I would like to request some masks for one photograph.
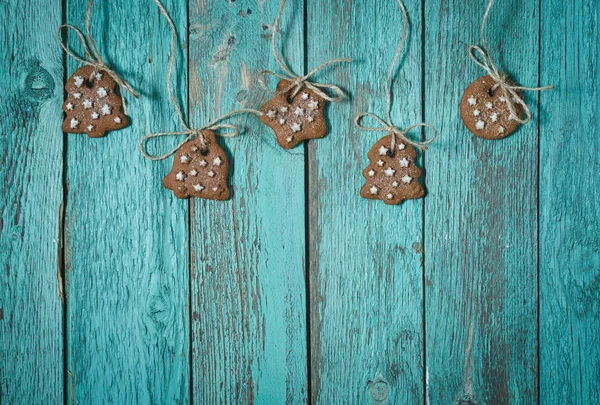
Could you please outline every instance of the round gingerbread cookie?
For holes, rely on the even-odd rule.
[[[468,86],[463,95],[460,105],[460,112],[462,120],[467,128],[474,134],[482,138],[492,140],[504,138],[513,133],[520,125],[516,118],[511,114],[506,97],[501,89],[492,90],[496,83],[490,76],[482,76]],[[512,102],[518,115],[521,115],[523,111],[521,106],[513,98]]]

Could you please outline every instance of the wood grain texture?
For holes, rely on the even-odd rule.
[[[441,133],[439,140],[427,153],[427,173],[430,192],[425,204],[426,342],[428,384],[427,398],[430,404],[468,403],[475,404],[536,403],[537,399],[537,178],[538,128],[534,120],[503,141],[487,141],[474,136],[463,126],[459,114],[459,105],[464,89],[475,79],[486,73],[468,57],[468,44],[481,44],[480,27],[487,1],[428,1],[425,13],[425,68],[426,72],[425,101],[426,120],[437,126]],[[506,0],[496,2],[488,21],[487,38],[493,55],[499,67],[523,85],[536,86],[538,81],[538,38],[539,18],[537,1]],[[537,111],[537,93],[528,93],[525,97],[533,111]]]
[[[600,60],[600,31],[598,27],[600,12],[597,1],[555,2],[543,0],[542,5],[541,82],[556,85],[557,89],[543,94],[541,105],[540,152],[540,392],[541,403],[600,404],[600,178],[600,122],[600,80],[598,75]]]
[[[310,143],[309,195],[310,207],[310,264],[312,376],[312,402],[316,404],[351,403],[420,403],[423,399],[422,270],[422,200],[407,201],[398,206],[387,206],[383,202],[361,199],[359,192],[365,181],[361,173],[368,164],[367,152],[385,133],[363,133],[354,126],[353,118],[364,110],[385,116],[385,85],[387,73],[402,32],[402,14],[395,1],[354,0],[333,2],[308,0],[307,26],[308,71],[333,57],[354,57],[353,65],[338,65],[319,74],[316,81],[338,84],[352,91],[349,102],[328,105],[330,132],[326,138]],[[410,35],[395,84],[393,116],[398,127],[405,128],[421,120],[421,1],[405,1],[412,24]]]
[[[96,43],[105,60],[135,86],[144,96],[138,100],[126,95],[132,123],[128,128],[110,133],[105,138],[91,139],[84,135],[68,135],[68,195],[65,244],[67,269],[68,394],[70,403],[185,403],[189,401],[189,265],[188,258],[187,205],[161,186],[162,176],[169,171],[170,161],[152,162],[144,159],[139,152],[139,140],[147,132],[173,129],[178,126],[165,86],[172,33],[153,2],[126,2],[110,0],[95,2],[92,24]],[[187,2],[182,1],[164,1],[185,40]],[[67,1],[67,22],[83,28],[87,2]],[[186,95],[184,54],[179,56],[179,86]],[[153,145],[155,150],[174,146],[175,140],[166,139]],[[69,58],[67,72],[72,73],[79,64]],[[71,36],[68,42],[77,49],[81,49]]]
[[[2,88],[0,102],[0,222],[0,403],[60,403],[63,399],[63,375],[62,306],[59,293],[60,285],[57,276],[59,270],[60,210],[63,193],[62,185],[63,141],[60,125],[63,65],[54,36],[54,29],[61,23],[61,8],[59,0],[37,0],[17,2],[0,2],[0,81]]]
[[[192,200],[192,329],[194,402],[206,404],[298,404],[307,402],[307,344],[304,263],[305,246],[304,215],[304,157],[302,145],[288,152],[279,147],[272,131],[252,115],[231,120],[247,129],[239,138],[220,140],[230,158],[230,181],[233,197],[226,202]],[[257,86],[256,77],[259,71],[266,68],[277,70],[269,45],[270,27],[279,5],[279,1],[227,1],[197,0],[190,2],[190,97],[192,124],[198,126],[240,107],[257,108],[270,97]],[[290,64],[301,73],[303,60],[302,26],[303,18],[302,2],[294,1],[287,5],[281,28]]]

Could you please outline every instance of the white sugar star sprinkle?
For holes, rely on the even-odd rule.
[[[500,133],[504,133],[505,132],[505,128],[502,126],[501,125],[498,129],[499,134]]]
[[[74,82],[75,86],[79,88],[83,84],[84,80],[83,77],[79,76],[75,76],[74,78]]]
[[[301,129],[301,125],[298,123],[294,123],[291,127],[292,131],[295,132],[299,132]]]
[[[388,153],[389,149],[382,145],[382,146],[378,149],[379,155],[386,155]]]
[[[412,179],[413,178],[407,175],[405,175],[402,179],[403,182],[407,184],[411,182]]]
[[[480,115],[480,111],[477,109],[473,111],[473,115],[475,116],[479,116]]]
[[[216,192],[218,189],[218,187],[213,187],[212,190]]]
[[[289,144],[290,143],[293,141],[293,137],[291,136],[290,136],[286,138],[286,140]]]
[[[400,184],[396,181],[395,180],[392,184],[393,187],[398,187],[399,185]]]
[[[288,107],[284,107],[286,106],[282,107],[281,106],[280,111],[282,113],[287,113],[288,111]]]
[[[266,116],[272,119],[275,118],[276,114],[276,111],[272,110],[269,110],[266,115],[268,115]]]
[[[488,103],[487,101],[486,106],[488,109],[492,109],[493,107],[493,103],[489,102]]]
[[[285,124],[286,120],[283,118],[282,117],[279,121],[280,124],[283,125]]]
[[[176,174],[176,180],[180,181],[184,181],[185,179],[185,173],[182,171],[181,171]]]
[[[72,118],[70,122],[70,128],[72,129],[76,128],[79,124],[79,121],[77,119],[73,118]]]
[[[381,160],[380,159],[377,163],[377,165],[381,167],[382,166],[384,165],[384,162]]]
[[[304,100],[307,100],[309,97],[308,93],[305,92],[301,94],[301,98]]]
[[[87,99],[83,101],[83,105],[85,109],[93,108],[92,107],[92,101],[88,99]]]
[[[392,197],[394,196],[390,193],[391,194],[387,194],[387,198],[390,199],[394,198]]]
[[[373,170],[370,170],[368,173],[369,176],[372,177],[376,174],[375,173]]]
[[[201,167],[205,167],[207,164],[206,160],[203,160],[199,162],[199,164]]]
[[[194,186],[194,190],[197,191],[201,191],[205,188],[203,186],[199,184],[195,184]]]
[[[297,107],[295,111],[295,114],[298,116],[304,115],[304,112],[302,108],[298,107]]]
[[[114,118],[114,122],[118,124],[120,124],[122,122],[120,116],[119,118],[118,116]]]
[[[484,121],[479,120],[476,124],[476,129],[482,130],[483,128],[484,130],[485,125]]]
[[[111,110],[109,105],[108,104],[104,104],[101,110],[101,113],[104,115],[109,115],[111,114]]]
[[[498,117],[497,114],[498,113],[494,113],[490,115],[490,118],[492,122],[497,122]]]
[[[468,100],[468,103],[471,105],[475,105],[477,101],[476,98],[472,97],[471,96]]]
[[[92,131],[93,129],[93,125],[88,125],[87,128],[88,131]]]
[[[499,100],[502,102],[507,102],[507,99],[505,97],[501,96],[500,98],[499,96]]]
[[[409,165],[409,160],[405,158],[401,159],[399,159],[400,167],[408,167]]]
[[[389,167],[383,172],[387,175],[385,176],[392,177],[394,175],[395,171],[395,170],[390,167]]]
[[[92,120],[93,119],[97,119],[99,118],[99,114],[97,112],[93,112],[91,115]]]
[[[194,177],[197,176],[198,172],[194,169],[192,170],[188,173],[189,175]]]
[[[222,162],[222,160],[218,156],[213,160],[213,164],[216,166],[220,166]]]
[[[105,88],[103,87],[99,87],[96,92],[100,98],[103,98],[107,96],[107,92]]]
[[[185,155],[181,155],[180,160],[181,163],[188,163],[189,159],[189,157],[188,156],[184,154]]]
[[[95,77],[97,81],[98,80],[102,80],[103,79],[103,75],[100,73],[96,73]]]
[[[398,149],[400,150],[404,150],[405,148],[405,144],[401,143],[399,144],[398,145]]]
[[[191,150],[194,152],[196,152],[198,149],[198,147],[196,146],[192,146]]]
[[[369,192],[373,195],[377,194],[378,190],[379,189],[375,186],[372,186],[369,191],[371,191]]]
[[[312,122],[314,121],[314,117],[312,116],[308,116],[307,119],[308,122]]]
[[[73,110],[73,105],[72,103],[68,103],[66,106],[67,110]]]
[[[210,177],[214,177],[215,176],[215,172],[211,170],[208,172],[208,176]]]
[[[73,97],[76,99],[80,99],[81,97],[81,93],[73,93]]]
[[[318,108],[318,102],[316,100],[312,100],[308,103],[308,107],[313,110],[317,108]]]

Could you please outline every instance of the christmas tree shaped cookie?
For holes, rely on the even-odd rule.
[[[84,133],[91,137],[103,137],[107,131],[120,129],[128,125],[129,119],[121,112],[122,102],[121,97],[115,93],[116,82],[110,75],[101,70],[97,71],[91,66],[85,66],[78,69],[68,80],[65,86],[67,97],[63,104],[63,110],[66,115],[62,125],[63,132],[70,133]]]
[[[401,140],[397,140],[394,150],[391,149],[391,137],[387,135],[379,140],[368,153],[370,163],[362,174],[367,179],[366,183],[361,189],[360,193],[363,198],[383,200],[386,204],[395,205],[407,199],[415,199],[423,197],[425,192],[419,181],[421,170],[415,165],[416,153],[414,148]]]
[[[230,191],[227,184],[229,165],[224,151],[216,141],[214,132],[203,129],[204,145],[201,139],[197,137],[183,144],[176,154],[171,172],[163,180],[163,185],[167,188],[172,190],[178,198],[195,197],[216,200],[227,200],[230,196]]]
[[[324,109],[327,101],[308,88],[304,87],[291,99],[293,90],[281,94],[277,94],[260,109],[263,114],[260,118],[262,122],[272,128],[275,133],[278,142],[284,149],[290,149],[296,146],[304,140],[322,138],[327,134],[327,127],[324,116]],[[277,86],[277,91],[281,91],[289,87],[291,82],[287,80],[281,80]]]

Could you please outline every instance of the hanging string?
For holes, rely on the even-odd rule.
[[[153,133],[145,135],[141,140],[140,147],[142,155],[148,159],[153,160],[163,160],[174,154],[187,142],[197,137],[200,140],[202,148],[206,148],[205,138],[201,131],[206,130],[211,130],[228,129],[232,131],[224,132],[217,133],[217,135],[227,137],[234,137],[239,135],[240,131],[237,126],[220,122],[236,115],[248,113],[252,113],[261,116],[262,112],[252,109],[241,109],[233,111],[214,120],[208,124],[198,128],[190,128],[185,121],[182,111],[175,97],[171,84],[171,80],[174,69],[175,58],[177,49],[177,30],[167,10],[159,0],[154,0],[159,9],[167,21],[172,31],[172,37],[171,54],[169,60],[169,67],[166,81],[168,93],[172,103],[174,106],[181,125],[186,129],[182,131]],[[174,148],[165,154],[157,156],[150,155],[146,150],[146,144],[148,140],[159,137],[168,136],[176,136],[179,135],[187,135],[185,139]]]
[[[139,94],[135,91],[131,85],[113,70],[108,67],[100,55],[97,49],[91,33],[91,17],[93,0],[89,0],[88,4],[86,20],[86,29],[87,39],[79,29],[70,24],[65,24],[60,26],[57,31],[58,42],[65,52],[70,56],[81,63],[94,67],[94,71],[90,79],[100,70],[104,71],[114,79],[118,83],[121,88],[126,90],[135,97],[138,98]],[[64,28],[73,30],[80,40],[85,52],[85,58],[78,55],[66,46],[62,39],[61,33]],[[121,96],[124,112],[127,116],[127,109],[123,92],[121,92]]]
[[[499,71],[496,64],[492,58],[485,36],[485,30],[489,14],[495,0],[490,0],[483,18],[481,29],[481,33],[483,48],[472,44],[469,48],[469,55],[474,62],[485,70],[488,74],[496,83],[491,89],[493,93],[499,88],[502,92],[512,116],[516,121],[522,124],[526,124],[531,120],[532,116],[530,109],[519,94],[519,91],[540,91],[551,90],[555,86],[533,87],[528,87],[512,85],[508,80],[507,76]],[[523,108],[526,117],[524,119],[520,117],[516,110],[515,103],[519,104]]]
[[[387,107],[386,115],[387,121],[374,114],[366,112],[359,113],[355,118],[355,123],[358,128],[365,131],[374,131],[389,132],[391,139],[391,150],[395,150],[396,140],[396,136],[404,141],[422,150],[426,150],[428,145],[434,141],[438,135],[436,128],[429,124],[425,123],[418,123],[411,126],[404,130],[402,130],[394,125],[391,117],[392,101],[392,90],[394,74],[396,70],[400,55],[407,37],[409,22],[407,12],[402,0],[397,0],[403,15],[403,30],[401,39],[396,51],[387,76],[386,85]],[[411,130],[418,127],[425,127],[430,128],[434,131],[434,135],[431,139],[421,142],[411,140],[407,135]],[[371,127],[362,125],[362,120],[367,117],[371,117],[381,125],[377,127]]]
[[[279,74],[269,70],[264,70],[259,73],[258,80],[262,87],[268,92],[272,94],[283,94],[288,92],[293,89],[291,97],[294,98],[303,87],[307,87],[324,99],[333,102],[338,102],[345,99],[345,92],[340,88],[332,84],[325,84],[308,81],[308,79],[314,75],[319,71],[332,64],[339,63],[350,63],[353,59],[345,58],[337,58],[326,62],[309,72],[306,76],[297,76],[283,59],[283,49],[279,55],[276,45],[276,38],[279,31],[280,20],[285,6],[286,0],[282,0],[276,17],[272,26],[271,45],[272,52],[277,62],[286,75]],[[270,75],[290,81],[290,84],[281,90],[277,91],[271,91],[265,81],[264,76]],[[333,95],[327,94],[327,90],[332,92]]]

